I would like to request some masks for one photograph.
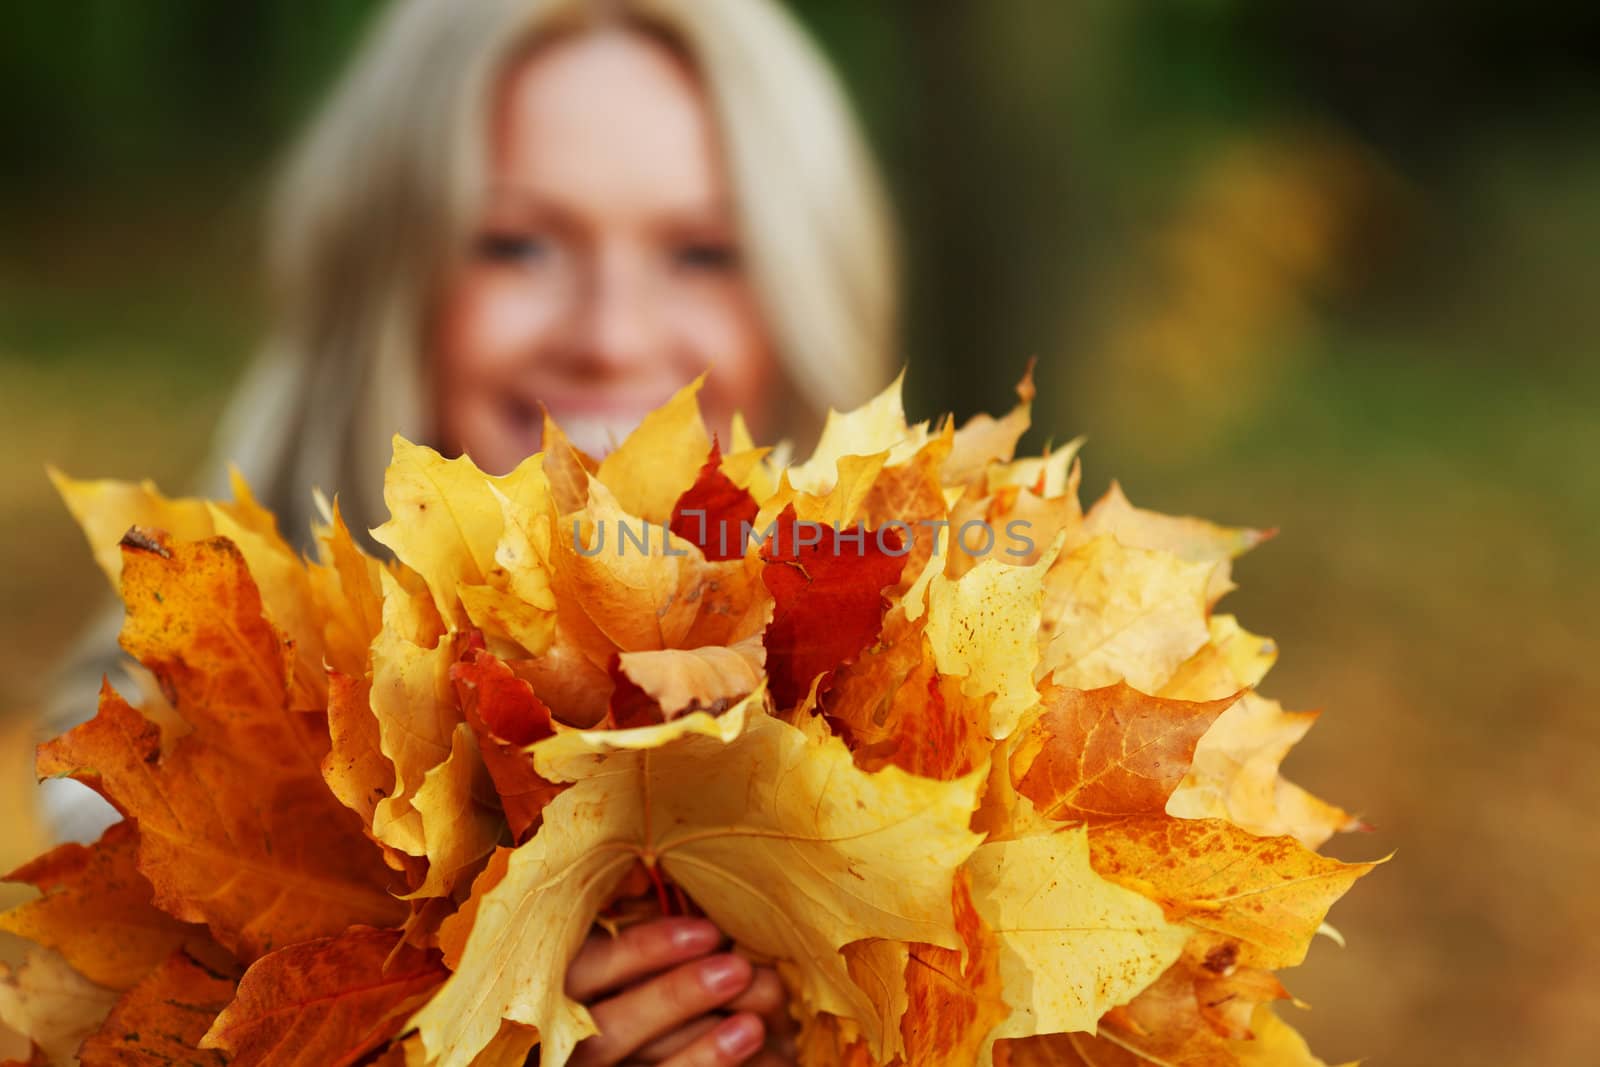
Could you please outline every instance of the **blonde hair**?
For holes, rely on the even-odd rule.
[[[291,161],[273,213],[271,259],[277,327],[223,420],[205,489],[222,492],[228,462],[238,464],[292,539],[307,539],[314,486],[338,495],[353,529],[370,528],[382,519],[381,476],[396,431],[425,442],[433,437],[425,351],[429,308],[464,240],[482,184],[492,97],[509,63],[549,37],[599,25],[633,26],[672,45],[694,68],[706,89],[733,185],[745,253],[768,329],[803,412],[785,431],[804,437],[826,409],[854,407],[886,383],[896,358],[896,263],[886,202],[876,171],[836,79],[800,26],[773,0],[402,0],[386,12]]]

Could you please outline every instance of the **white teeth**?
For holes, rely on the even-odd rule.
[[[612,416],[564,416],[554,415],[555,421],[576,448],[596,458],[601,458],[613,451],[630,432],[637,427],[642,418],[620,418]]]

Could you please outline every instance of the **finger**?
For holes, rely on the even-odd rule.
[[[659,1063],[682,1050],[726,1020],[726,1015],[715,1013],[706,1015],[645,1045],[630,1055],[629,1060],[649,1064]]]
[[[757,1015],[741,1013],[723,1021],[715,1028],[663,1063],[663,1067],[728,1067],[746,1062],[761,1052],[765,1026]]]
[[[767,1028],[768,1046],[781,1053],[793,1042],[787,1039],[788,1022],[786,992],[781,980],[772,968],[759,967],[754,969],[754,977],[746,991],[726,1004],[722,1010],[729,1013],[750,1012],[762,1016]],[[631,1055],[629,1059],[645,1063],[657,1063],[677,1053],[720,1023],[725,1016],[703,1017],[644,1046]]]
[[[783,983],[774,969],[766,967],[755,968],[753,979],[748,988],[734,1000],[729,1002],[725,1010],[732,1012],[748,1011],[765,1017],[770,1026],[778,1014],[785,1014],[787,996]]]
[[[703,919],[674,918],[652,921],[633,926],[615,937],[600,931],[587,940],[567,971],[566,994],[573,999],[583,1002],[714,950],[723,938],[715,925]]]
[[[599,1033],[579,1044],[571,1062],[577,1067],[608,1067],[630,1056],[635,1050],[695,1020],[740,995],[752,981],[752,968],[747,960],[732,954],[722,954],[681,965],[590,1008]]]
[[[675,1053],[724,1022],[729,1017],[722,1015],[709,1015],[635,1052],[621,1067],[657,1067],[665,1057]],[[748,1063],[750,1067],[795,1067],[796,1055],[791,1042],[787,1048],[777,1042],[769,1028],[765,1045]],[[670,1047],[671,1052],[662,1052]]]
[[[795,1023],[789,1011],[788,992],[777,972],[771,968],[757,968],[750,988],[723,1009],[731,1012],[750,1011],[762,1016],[766,1026],[766,1049],[779,1055],[781,1062],[792,1063],[795,1055]]]

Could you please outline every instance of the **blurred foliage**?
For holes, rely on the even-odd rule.
[[[1572,3],[1215,0],[795,1],[847,80],[890,177],[907,252],[912,403],[917,412],[1001,410],[1028,354],[1040,356],[1037,445],[1085,430],[1088,496],[1116,475],[1136,502],[1284,531],[1236,570],[1243,588],[1225,604],[1285,649],[1267,692],[1328,714],[1290,763],[1307,786],[1363,813],[1379,832],[1334,846],[1344,856],[1400,855],[1335,914],[1350,947],[1318,946],[1293,992],[1321,1009],[1295,1020],[1330,1062],[1493,1064],[1590,1062],[1589,1021],[1600,1016],[1600,908],[1588,888],[1600,871],[1600,728],[1594,614],[1600,576],[1600,303],[1593,296],[1600,236],[1600,6]],[[149,477],[180,491],[203,452],[216,411],[260,331],[258,216],[273,164],[378,7],[372,0],[170,0],[158,5],[72,0],[9,11],[0,61],[0,420],[9,430],[0,500],[0,703],[24,708],[43,670],[103,591],[88,555],[42,474],[47,461],[83,476]],[[21,795],[20,768],[8,771],[4,801]]]

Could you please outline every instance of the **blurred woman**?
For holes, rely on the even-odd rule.
[[[470,445],[479,414],[504,423],[504,436],[473,457],[491,468],[506,467],[538,447],[523,400],[543,400],[581,448],[599,448],[707,362],[714,364],[703,398],[713,424],[743,401],[757,430],[805,438],[825,408],[854,405],[884,383],[895,349],[895,286],[890,235],[881,187],[837,83],[798,26],[770,0],[474,0],[468,3],[402,2],[379,24],[290,165],[270,230],[277,314],[267,349],[225,420],[218,467],[232,457],[297,536],[313,519],[307,486],[337,489],[355,528],[382,517],[381,476],[395,431],[449,448]],[[560,41],[624,39],[583,69],[538,73],[540,53],[560,64]],[[777,372],[758,393],[723,377],[753,359],[759,344]]]
[[[895,283],[891,236],[880,185],[835,78],[798,26],[772,0],[404,0],[386,13],[316,121],[286,173],[271,225],[274,331],[224,417],[202,491],[222,496],[226,463],[236,462],[289,536],[309,541],[313,486],[337,493],[352,528],[367,529],[382,520],[382,475],[396,431],[501,473],[540,448],[541,404],[581,449],[602,454],[678,388],[707,371],[700,399],[709,425],[725,438],[733,412],[743,410],[758,438],[812,438],[827,407],[852,408],[884,385],[895,357]],[[773,1034],[785,1026],[778,976],[717,949],[722,935],[703,920],[662,920],[586,946],[569,974],[569,994],[589,1002],[601,1031],[574,1054],[578,1065],[664,1061],[682,1065],[775,1061]],[[67,671],[49,728],[55,734],[92,714],[99,677],[110,668],[117,619],[108,616],[88,636]],[[103,823],[82,792],[52,799],[54,822],[70,836],[92,837]]]

